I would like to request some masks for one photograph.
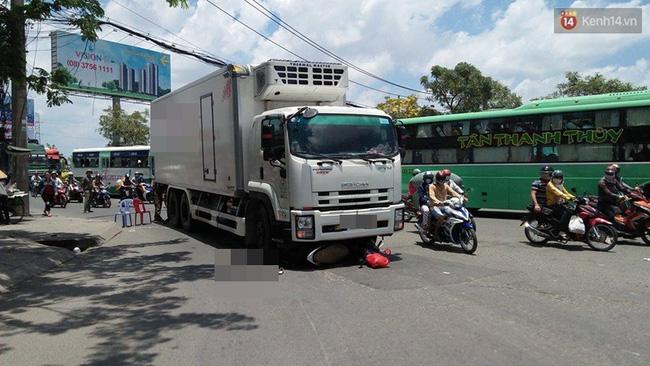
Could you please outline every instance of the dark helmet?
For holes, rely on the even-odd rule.
[[[564,178],[563,173],[561,170],[554,170],[552,174],[552,178],[559,178],[563,179]]]
[[[428,181],[427,185],[428,184],[433,183],[434,177],[432,172],[428,171],[424,173],[423,178],[423,182],[427,183],[426,182]]]
[[[540,172],[545,173],[550,173],[554,172],[554,169],[550,166],[547,165],[543,167],[540,170]]]
[[[447,176],[442,172],[437,172],[435,176],[435,179],[436,183],[442,183],[446,182],[447,178]]]

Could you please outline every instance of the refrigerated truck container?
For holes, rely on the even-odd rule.
[[[245,238],[246,246],[266,248],[280,242],[294,244],[372,238],[390,235],[403,228],[401,196],[401,174],[398,140],[400,129],[388,115],[378,109],[347,106],[345,98],[348,84],[348,68],[339,64],[271,60],[258,65],[229,65],[153,101],[151,107],[151,150],[157,187],[165,191],[169,224],[189,230],[197,220]]]

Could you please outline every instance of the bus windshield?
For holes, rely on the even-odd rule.
[[[291,154],[305,158],[324,156],[342,158],[356,156],[364,158],[381,157],[392,157],[399,153],[395,128],[390,119],[386,117],[376,116],[352,115],[320,114],[308,120],[302,116],[295,117],[288,124],[288,134]]]

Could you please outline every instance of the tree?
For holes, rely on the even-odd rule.
[[[468,63],[460,62],[452,70],[438,65],[432,67],[430,76],[422,76],[420,80],[422,86],[433,94],[430,100],[439,104],[449,113],[458,113],[471,112],[497,108],[513,108],[521,105],[521,98],[512,92],[508,88],[492,78],[485,76],[475,67]]]
[[[100,115],[98,132],[110,142],[106,146],[121,146],[144,145],[148,145],[150,132],[147,123],[149,119],[149,111],[145,109],[143,112],[136,111],[130,114],[125,113],[121,108],[106,108],[102,117]]]
[[[622,81],[616,78],[608,79],[598,72],[593,75],[582,75],[575,71],[565,72],[566,82],[558,84],[555,91],[543,98],[548,98],[569,97],[610,93],[631,91],[646,90],[646,86],[636,86],[631,83]]]
[[[29,24],[46,21],[46,20],[79,29],[82,37],[90,41],[96,41],[104,13],[99,0],[30,0],[26,5],[24,0],[0,0],[0,94],[4,93],[5,87],[11,80],[12,98],[12,134],[13,144],[18,147],[27,147],[27,141],[21,124],[26,110],[27,92],[28,88],[40,94],[46,94],[48,106],[55,106],[70,102],[63,87],[70,82],[71,75],[62,68],[57,68],[51,73],[41,68],[34,67],[31,75],[27,75],[25,27]],[[11,170],[20,189],[28,190],[27,166],[25,157],[16,157]],[[188,0],[164,0],[172,7],[188,7]]]
[[[414,94],[403,98],[400,97],[394,98],[386,96],[384,102],[378,104],[377,108],[382,110],[394,119],[408,118],[419,117],[423,115],[424,108],[417,103],[417,98]]]

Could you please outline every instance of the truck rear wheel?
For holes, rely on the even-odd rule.
[[[180,200],[179,212],[180,222],[183,229],[187,231],[191,231],[194,225],[194,220],[192,219],[190,203],[187,194],[182,192],[177,192],[181,195]]]
[[[179,227],[180,225],[179,209],[178,196],[178,192],[175,190],[169,190],[167,200],[167,214],[168,218],[167,222],[170,227]]]

